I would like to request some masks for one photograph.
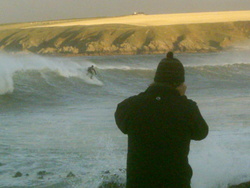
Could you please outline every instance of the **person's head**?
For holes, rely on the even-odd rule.
[[[156,84],[167,85],[171,86],[175,88],[179,86],[185,82],[185,72],[184,68],[182,64],[178,59],[174,58],[174,56],[173,52],[168,52],[166,56],[166,58],[162,59],[160,63],[159,63],[155,74],[154,81]]]

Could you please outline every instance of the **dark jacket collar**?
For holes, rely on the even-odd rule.
[[[174,88],[169,86],[157,84],[153,84],[149,86],[145,92],[147,93],[159,95],[159,94],[163,96],[164,95],[169,95],[180,96],[179,92]]]

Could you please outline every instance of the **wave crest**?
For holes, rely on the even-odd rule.
[[[0,95],[14,92],[15,82],[16,80],[20,85],[20,80],[31,79],[31,80],[35,79],[39,79],[43,78],[49,85],[49,79],[50,81],[49,75],[52,76],[52,75],[67,78],[71,78],[73,77],[81,79],[85,83],[89,84],[102,86],[104,84],[97,78],[91,79],[86,75],[87,69],[91,64],[89,61],[84,64],[85,65],[74,62],[67,62],[58,60],[53,62],[53,59],[46,58],[38,56],[15,56],[11,57],[6,55],[0,55]],[[35,73],[35,72],[42,76],[40,78],[32,76],[31,72]]]

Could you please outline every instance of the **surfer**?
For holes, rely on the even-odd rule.
[[[153,83],[143,92],[138,95],[133,96],[121,102],[117,107],[115,114],[115,118],[117,126],[123,133],[128,135],[127,174],[126,188],[158,188],[162,187],[181,188],[190,188],[192,173],[192,169],[188,162],[188,155],[191,140],[202,140],[208,135],[208,126],[202,116],[196,103],[185,96],[186,89],[184,68],[181,62],[177,59],[173,57],[173,53],[169,52],[166,58],[162,59],[157,68]]]
[[[88,67],[87,71],[87,75],[90,75],[91,80],[93,77],[93,75],[97,75],[96,70],[95,70],[93,65],[89,67]]]

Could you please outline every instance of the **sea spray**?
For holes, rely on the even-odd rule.
[[[210,134],[206,141],[202,143],[196,142],[198,143],[192,143],[191,147],[190,158],[190,163],[193,169],[192,187],[198,188],[203,187],[212,188],[210,187],[219,188],[226,188],[230,184],[235,184],[249,180],[245,177],[250,177],[250,173],[246,167],[250,165],[247,159],[247,156],[243,155],[239,157],[239,153],[235,153],[235,150],[231,150],[228,145],[224,145],[221,136],[219,136],[217,132],[211,131],[210,130]],[[224,140],[226,137],[228,136],[224,135]]]
[[[99,136],[96,140],[95,144],[97,145],[98,151],[94,157],[93,156],[93,161],[94,163],[92,164],[90,169],[88,178],[83,178],[85,181],[85,186],[89,187],[90,188],[96,188],[106,184],[113,183],[119,185],[124,185],[126,177],[125,178],[126,173],[125,166],[126,161],[125,156],[126,158],[126,153],[119,153],[117,156],[117,151],[119,147],[109,135],[105,135],[103,136]]]
[[[13,72],[10,72],[7,70],[2,66],[0,68],[0,95],[2,95],[8,93],[12,93],[14,89],[13,78],[12,80]]]

